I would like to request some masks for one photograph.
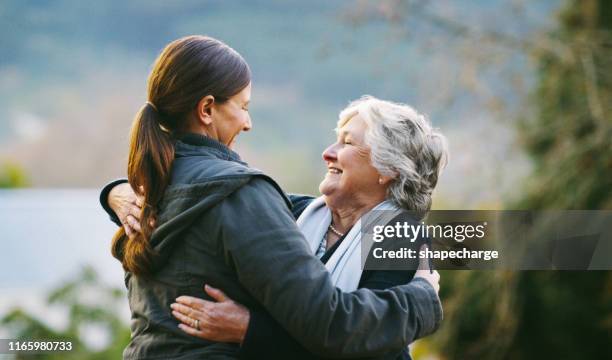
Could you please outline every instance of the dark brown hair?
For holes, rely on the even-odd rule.
[[[186,128],[188,118],[202,98],[208,95],[213,95],[216,103],[223,103],[246,87],[250,83],[251,75],[249,67],[243,58],[234,50],[219,40],[203,36],[189,36],[174,41],[167,45],[156,60],[148,79],[148,101],[136,115],[131,129],[128,168],[128,180],[134,192],[144,198],[140,219],[141,232],[130,240],[122,227],[113,237],[112,254],[121,261],[125,270],[137,274],[145,275],[150,272],[155,253],[150,243],[151,236],[154,229],[150,222],[156,218],[159,205],[169,181],[171,166],[174,159],[174,136]]]

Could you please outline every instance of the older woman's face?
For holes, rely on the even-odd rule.
[[[380,201],[385,195],[385,189],[378,183],[379,175],[378,171],[372,166],[370,158],[370,149],[365,144],[364,139],[367,125],[359,115],[356,115],[338,130],[337,141],[329,146],[323,153],[323,158],[327,165],[328,171],[319,186],[320,193],[326,196],[328,204],[341,205],[357,202]]]

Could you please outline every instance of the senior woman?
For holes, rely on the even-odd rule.
[[[292,197],[297,224],[307,240],[311,251],[323,262],[330,273],[334,285],[347,292],[360,288],[383,289],[410,282],[416,271],[364,271],[361,267],[361,219],[374,211],[403,209],[417,215],[403,220],[418,222],[430,208],[432,192],[436,185],[439,175],[447,160],[447,152],[445,138],[432,128],[425,118],[410,107],[366,96],[352,103],[341,112],[337,128],[337,140],[322,153],[328,170],[319,187],[322,196],[316,199],[308,196]],[[178,326],[188,334],[209,340],[241,343],[242,357],[257,358],[312,358],[316,356],[298,344],[268,313],[248,309],[232,300],[220,290],[207,285],[204,290],[218,303],[182,295],[172,307],[174,316],[183,323]],[[130,194],[109,199],[118,212],[126,208]],[[389,354],[386,358],[410,359],[406,348],[399,354]],[[415,242],[410,245],[417,248],[421,242]]]

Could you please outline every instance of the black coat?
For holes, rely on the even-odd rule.
[[[215,356],[234,358],[239,356],[239,345],[210,342],[187,335],[178,328],[169,306],[178,295],[189,295],[212,300],[203,291],[203,283],[222,289],[227,295],[255,312],[268,314],[308,351],[321,356],[379,356],[398,353],[415,339],[435,331],[441,320],[441,304],[433,288],[422,278],[384,291],[363,289],[350,293],[344,293],[332,285],[329,275],[321,262],[313,256],[296,224],[291,210],[292,204],[272,179],[241,162],[238,155],[216,141],[197,135],[190,135],[177,142],[171,181],[160,206],[157,228],[150,241],[157,253],[153,274],[147,277],[125,274],[132,319],[132,339],[124,353],[126,359],[191,359]]]
[[[250,320],[246,335],[241,346],[241,357],[247,359],[321,359],[303,347],[294,339],[266,312],[250,311]],[[414,278],[415,270],[394,270],[390,271],[380,270],[364,270],[357,288],[380,289],[385,289],[410,282]],[[289,195],[292,205],[292,212],[296,220],[305,208],[314,198],[310,196],[300,195]],[[410,360],[409,348],[404,348],[399,354],[392,353],[376,358],[381,359]],[[320,259],[325,265],[344,239],[342,236]],[[413,248],[418,249],[420,241],[409,245]]]

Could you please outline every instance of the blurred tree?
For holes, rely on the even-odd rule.
[[[512,209],[612,209],[612,53],[612,2],[608,0],[566,0],[558,16],[555,28],[544,33],[507,33],[498,29],[489,30],[456,17],[441,15],[428,1],[390,0],[370,3],[352,9],[351,18],[360,21],[374,13],[374,20],[385,19],[391,26],[411,28],[422,21],[432,25],[432,34],[439,30],[447,40],[446,44],[459,44],[458,61],[467,64],[463,71],[469,74],[469,83],[464,85],[468,91],[471,83],[477,89],[484,89],[492,105],[507,104],[506,95],[492,91],[491,79],[486,77],[487,70],[501,70],[500,58],[511,62],[524,55],[535,62],[537,79],[531,91],[522,94],[511,117],[520,119],[518,127],[519,140],[534,163],[534,170],[517,199],[508,201],[506,207]],[[521,272],[481,271],[443,271],[441,291],[445,312],[445,320],[439,332],[415,346],[414,357],[426,356],[429,345],[444,359],[612,359],[612,273],[608,271],[525,271]],[[464,91],[453,89],[459,97]]]
[[[117,359],[122,357],[122,353],[130,338],[130,331],[118,315],[119,308],[125,297],[122,290],[106,286],[101,283],[95,271],[89,267],[85,267],[76,278],[51,291],[47,300],[49,307],[65,309],[68,315],[67,325],[63,330],[52,329],[34,316],[19,308],[13,309],[0,319],[0,323],[9,331],[11,338],[22,341],[32,340],[71,341],[73,350],[69,352],[59,352],[36,355],[37,359],[45,360],[68,359],[90,360]],[[94,350],[88,347],[85,340],[85,331],[91,331],[92,327],[101,328],[108,335],[105,347]],[[16,359],[30,359],[32,355],[22,355],[17,355]]]
[[[522,198],[507,207],[517,209],[612,209],[612,58],[612,2],[605,0],[573,0],[567,2],[560,14],[558,27],[550,36],[563,43],[566,51],[562,54],[544,51],[534,52],[538,66],[538,78],[536,87],[530,96],[533,110],[523,115],[518,132],[535,164]],[[607,271],[572,272],[566,271],[509,272],[464,272],[443,274],[448,278],[443,287],[447,318],[438,339],[439,351],[448,358],[467,359],[543,359],[612,358],[612,273]]]
[[[29,185],[29,182],[23,169],[18,165],[14,163],[10,162],[3,162],[0,167],[0,188],[10,188],[25,187]]]
[[[520,134],[527,150],[536,164],[535,171],[527,188],[527,193],[517,206],[522,208],[579,209],[612,209],[612,71],[612,2],[603,0],[569,1],[560,15],[560,25],[554,36],[564,42],[570,51],[563,57],[550,53],[544,53],[539,59],[539,78],[537,88],[532,98],[535,112],[532,117],[525,117],[520,124]]]

